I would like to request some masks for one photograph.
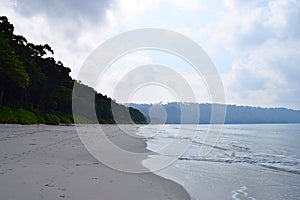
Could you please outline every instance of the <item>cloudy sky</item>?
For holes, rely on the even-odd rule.
[[[0,15],[6,15],[15,27],[15,33],[24,35],[30,42],[38,44],[49,44],[55,52],[54,57],[72,69],[71,76],[76,78],[82,65],[89,55],[95,48],[108,39],[120,33],[140,28],[161,28],[171,30],[185,35],[199,44],[209,56],[214,63],[222,79],[227,103],[232,104],[261,106],[268,107],[284,107],[300,109],[300,0],[191,0],[187,1],[173,0],[153,0],[149,1],[127,0],[91,0],[87,1],[73,0],[0,0]],[[108,71],[97,88],[98,91],[113,97],[114,88],[127,73],[139,66],[150,64],[158,64],[166,66],[182,75],[194,91],[198,102],[210,102],[211,98],[204,82],[193,70],[189,70],[190,66],[179,58],[164,52],[143,50],[126,55],[115,62]],[[132,101],[145,102],[174,101],[174,94],[165,88],[158,85],[151,85],[138,89],[131,95]]]

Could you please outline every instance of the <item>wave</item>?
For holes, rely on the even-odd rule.
[[[190,137],[184,136],[165,135],[156,136],[154,137],[150,137],[146,138],[149,140],[153,140],[170,139],[175,140],[173,139],[180,140],[190,140],[191,144],[192,145],[203,146],[207,146],[212,148],[213,149],[224,151],[223,152],[227,155],[235,156],[235,152],[251,152],[250,148],[245,146],[241,146],[236,144],[232,144],[228,146],[224,147],[217,144],[208,144],[204,142],[202,142],[194,138],[194,139]],[[230,154],[225,153],[227,152],[230,152]]]
[[[259,166],[264,168],[296,174],[300,174],[300,159],[297,158],[297,155],[291,154],[282,149],[277,151],[274,147],[274,149],[266,148],[262,145],[263,141],[258,142],[258,144],[253,143],[256,139],[250,138],[251,134],[235,135],[239,133],[235,133],[234,137],[228,136],[222,138],[215,144],[210,144],[205,142],[206,134],[196,134],[196,138],[192,132],[193,131],[201,132],[206,130],[192,129],[188,127],[183,127],[188,131],[183,135],[179,135],[170,129],[177,129],[169,126],[169,130],[155,130],[155,134],[152,138],[147,138],[148,142],[146,143],[154,144],[154,152],[157,147],[165,145],[172,140],[186,140],[190,141],[191,147],[184,155],[178,158],[180,160],[204,162],[216,162],[232,164],[237,163],[244,163]],[[212,150],[209,155],[200,158],[197,154],[197,148],[202,146],[211,147]]]
[[[249,194],[245,191],[247,191],[247,187],[245,186],[243,186],[237,189],[238,190],[233,190],[232,193],[232,199],[236,200],[240,200],[239,196],[243,197],[243,199],[257,200],[253,197],[249,196]]]
[[[254,159],[250,157],[244,157],[224,158],[202,158],[191,156],[189,157],[179,157],[178,160],[192,161],[209,162],[216,162],[233,164],[234,163],[243,163],[260,166],[266,168],[295,174],[299,174],[300,176],[300,162],[298,161],[285,161],[267,160],[266,158],[259,160],[261,159]]]

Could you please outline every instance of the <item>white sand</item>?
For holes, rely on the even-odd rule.
[[[27,126],[17,125],[0,125],[0,199],[7,200],[63,199],[112,200],[123,199],[121,200],[149,199],[153,200],[178,199],[182,200],[186,199],[190,199],[189,195],[180,185],[151,173],[143,174],[129,174],[116,171],[107,167],[100,163],[89,154],[81,142],[74,127],[62,126],[56,126],[34,125]],[[110,126],[113,140],[118,145],[135,152],[145,152],[146,143],[143,140],[129,137],[118,132],[115,126]]]

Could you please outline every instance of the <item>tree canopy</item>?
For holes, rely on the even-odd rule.
[[[56,60],[52,57],[54,52],[48,44],[41,45],[37,45],[30,43],[22,36],[14,34],[14,26],[8,21],[7,17],[3,16],[0,19],[0,104],[1,108],[0,119],[0,123],[10,123],[9,118],[13,119],[11,123],[18,123],[22,121],[12,115],[19,109],[23,109],[26,114],[30,113],[36,116],[36,123],[43,123],[56,124],[60,122],[71,123],[75,121],[72,115],[72,91],[74,83],[78,84],[87,90],[91,90],[95,96],[95,105],[98,121],[102,123],[115,123],[111,109],[111,104],[117,104],[109,98],[98,93],[94,89],[82,84],[71,78],[69,74],[71,70],[64,66],[62,62]],[[130,107],[129,112],[133,121],[139,123],[144,123],[147,119],[137,110]],[[97,123],[90,120],[84,116],[76,116],[83,122]],[[125,112],[127,108],[122,105],[117,105]],[[35,122],[32,115],[30,123]],[[81,96],[82,103],[86,97]]]

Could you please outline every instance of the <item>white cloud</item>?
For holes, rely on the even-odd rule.
[[[107,38],[110,33],[111,28],[107,22],[108,16],[105,14],[105,10],[110,8],[111,5],[109,1],[100,2],[96,1],[90,1],[86,4],[82,4],[81,1],[54,1],[42,1],[30,0],[30,2],[26,2],[15,0],[5,4],[1,2],[0,11],[3,15],[6,15],[15,28],[15,34],[20,34],[26,37],[29,42],[37,44],[49,44],[54,51],[54,56],[57,60],[61,60],[65,66],[71,68],[71,75],[74,79],[84,61],[94,48]]]
[[[169,3],[174,7],[181,10],[193,12],[195,11],[200,12],[202,12],[208,9],[206,5],[202,2],[198,0],[190,0],[187,2],[183,0],[172,0],[167,3]]]
[[[76,77],[77,72],[89,53],[102,42],[118,33],[138,28],[151,27],[171,29],[186,34],[201,45],[207,50],[222,73],[228,102],[233,103],[267,106],[287,106],[300,109],[299,100],[300,88],[299,84],[300,70],[300,0],[224,0],[222,5],[218,0],[187,1],[173,0],[166,1],[158,0],[150,1],[124,0],[106,1],[102,3],[91,1],[82,7],[79,0],[72,3],[56,1],[56,2],[31,0],[26,4],[18,0],[14,1],[1,2],[0,11],[3,15],[7,15],[9,19],[14,25],[17,34],[22,34],[31,42],[38,44],[48,43],[54,49],[56,58],[72,69],[72,76]],[[132,66],[152,63],[151,57],[144,55],[132,55],[120,62],[121,66],[112,74],[107,87],[112,85]],[[187,71],[184,75],[196,91],[204,86],[196,83],[198,78]],[[200,99],[205,99],[207,95],[202,94]]]
[[[300,18],[299,14],[300,6],[300,2],[295,0],[272,0],[267,2],[255,1],[225,0],[224,4],[227,10],[223,12],[217,20],[209,25],[209,31],[205,34],[212,34],[211,44],[217,49],[221,44],[233,55],[232,68],[228,74],[223,75],[223,79],[226,86],[227,99],[231,103],[272,106],[288,106],[299,109],[299,103],[295,98],[299,100],[300,96],[294,94],[300,94],[300,87],[298,79],[300,75],[300,42],[299,38],[300,32]]]
[[[152,64],[153,62],[151,58],[145,54],[140,52],[136,52],[134,53],[128,54],[119,59],[109,67],[105,73],[99,81],[97,89],[99,91],[110,96],[112,96],[115,88],[122,78],[126,77],[127,74],[138,67],[145,65]]]

